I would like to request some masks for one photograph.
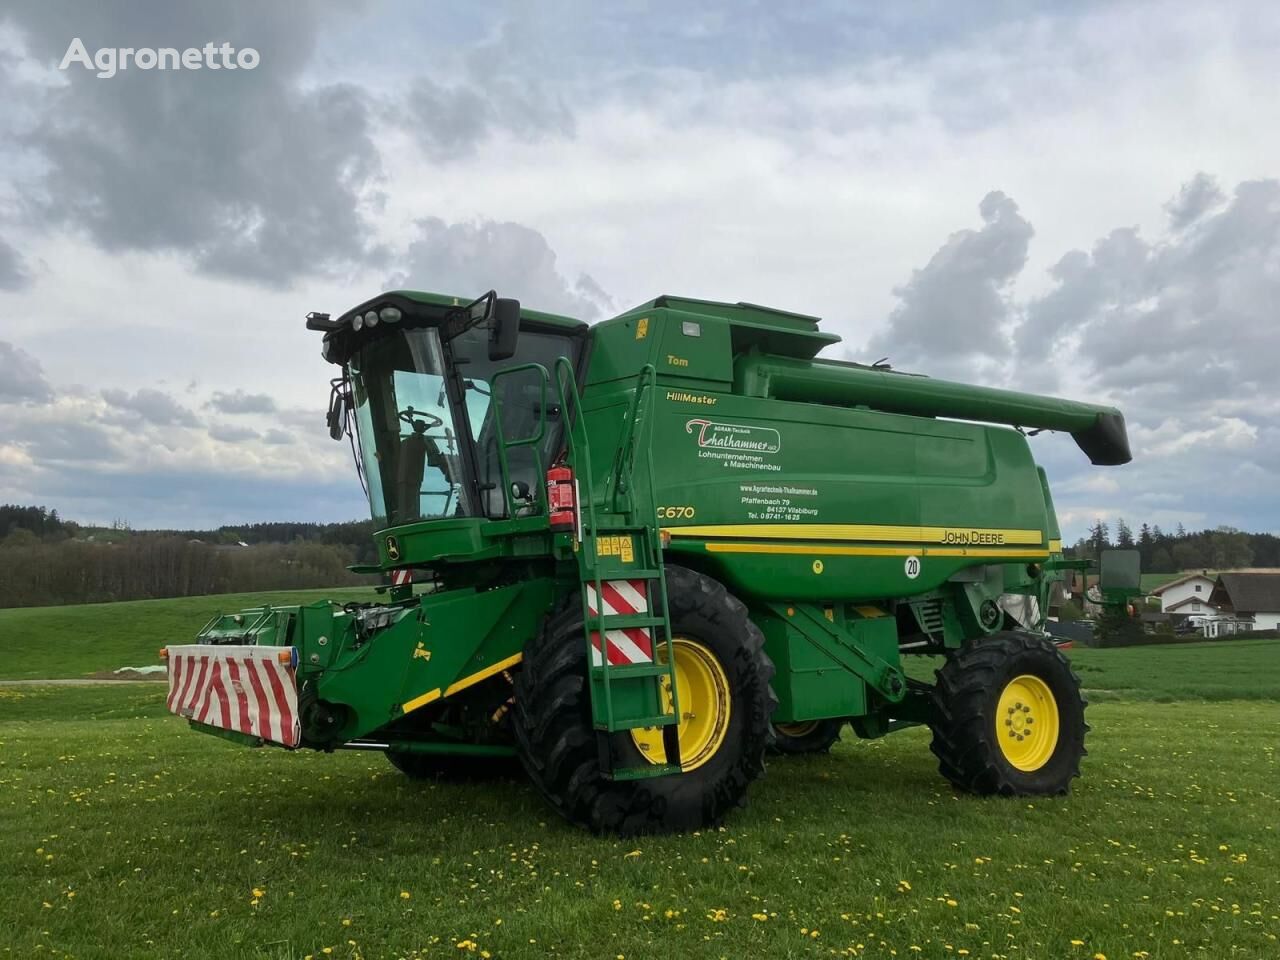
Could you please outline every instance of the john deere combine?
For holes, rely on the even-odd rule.
[[[256,745],[380,751],[409,777],[488,772],[516,755],[539,791],[569,820],[592,829],[627,833],[698,828],[720,822],[764,769],[766,753],[825,750],[847,722],[861,738],[928,723],[943,776],[972,793],[1032,795],[1064,792],[1077,772],[1086,728],[1078,681],[1042,629],[1052,584],[1065,567],[1049,488],[1028,447],[1027,431],[1067,431],[1094,464],[1124,464],[1130,458],[1123,417],[1116,409],[957,383],[815,356],[838,339],[811,317],[750,305],[661,297],[593,327],[488,294],[476,301],[399,290],[375,297],[338,318],[312,313],[307,326],[324,334],[323,356],[338,367],[329,412],[330,433],[350,439],[375,520],[385,602],[259,608],[213,619],[192,645],[169,647],[170,707],[200,729]],[[910,654],[946,654],[934,684],[908,678],[903,661]]]

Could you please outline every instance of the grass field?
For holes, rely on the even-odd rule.
[[[0,609],[0,679],[35,679],[74,678],[128,666],[139,666],[158,663],[158,649],[166,644],[191,642],[199,629],[218,611],[229,612],[265,603],[284,604],[308,603],[327,598],[342,600],[375,598],[372,588],[341,588],[335,589],[256,594],[245,594],[49,607]]]
[[[244,749],[197,733],[164,712],[160,684],[0,688],[0,956],[349,958],[416,957],[743,957],[1272,958],[1280,953],[1280,640],[1075,652],[1074,659],[1092,698],[1090,754],[1071,797],[1034,800],[984,800],[956,794],[937,775],[923,730],[909,730],[876,742],[842,742],[830,756],[774,761],[749,803],[724,829],[698,835],[621,841],[591,837],[559,823],[524,783],[457,785],[409,783],[376,754],[315,755]],[[69,646],[65,670],[84,672]],[[42,669],[29,652],[22,670]]]

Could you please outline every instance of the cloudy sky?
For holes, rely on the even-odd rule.
[[[760,302],[818,315],[845,340],[829,353],[947,376],[1117,403],[1128,415],[1136,462],[1123,468],[1091,468],[1067,437],[1036,437],[1069,538],[1096,514],[1196,528],[1225,524],[1280,533],[1280,65],[1280,14],[1272,4],[953,4],[559,2],[461,5],[347,0],[341,3],[27,3],[0,15],[0,501],[46,504],[77,520],[192,526],[270,519],[342,520],[368,514],[346,452],[322,428],[329,370],[301,319],[312,308],[338,313],[390,283],[465,295],[493,287],[530,305],[595,320],[661,293]],[[254,47],[261,59],[254,70],[121,71],[109,79],[61,61],[75,37],[87,47]]]

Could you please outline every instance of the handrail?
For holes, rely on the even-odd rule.
[[[580,488],[576,499],[580,518],[585,509],[588,521],[586,527],[591,536],[585,536],[580,528],[578,534],[581,549],[592,570],[596,600],[595,628],[600,640],[600,655],[606,716],[612,716],[612,691],[608,676],[609,669],[608,644],[604,622],[603,586],[597,555],[598,534],[593,483],[591,476],[591,458],[589,442],[574,370],[566,357],[559,357],[555,365],[557,389],[566,421],[566,434],[574,477]],[[587,647],[589,665],[592,646],[590,638],[592,630],[590,607],[583,595],[584,619],[584,641]],[[571,396],[573,401],[572,411],[569,402]]]
[[[635,392],[629,405],[610,476],[606,488],[610,504],[615,512],[619,512],[618,496],[630,494],[632,474],[634,470],[636,435],[642,413],[643,398],[647,390],[656,383],[656,370],[652,364],[645,364],[638,374]]]

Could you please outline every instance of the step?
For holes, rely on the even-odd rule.
[[[621,732],[629,729],[651,727],[663,727],[676,723],[677,719],[674,713],[654,716],[637,718],[629,723],[627,727],[620,727],[610,732]],[[599,723],[594,727],[598,730],[608,730],[607,726]]]
[[[671,672],[669,666],[664,663],[639,663],[635,664],[612,664],[607,667],[599,666],[590,666],[591,676],[596,679],[605,678],[607,672],[607,681],[611,683],[627,679],[669,676]]]
[[[646,629],[665,626],[666,622],[662,617],[646,614],[627,615],[619,614],[607,614],[602,617],[592,615],[586,619],[588,627],[594,629],[615,630],[641,628]]]
[[[620,564],[615,567],[611,565],[607,574],[601,574],[598,579],[605,581],[616,579],[641,580],[657,581],[662,575],[662,571],[649,568],[634,568]],[[584,583],[594,584],[596,577],[596,572],[593,565],[584,562],[585,574],[583,578]],[[611,560],[616,558],[605,558]]]

